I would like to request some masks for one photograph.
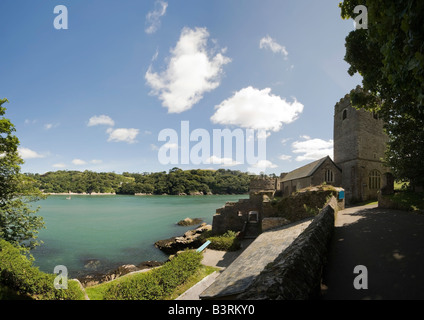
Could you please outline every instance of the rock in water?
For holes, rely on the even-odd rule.
[[[155,246],[162,251],[168,254],[174,254],[179,251],[186,249],[195,249],[201,246],[204,241],[201,237],[203,233],[212,229],[212,226],[204,223],[197,228],[193,230],[187,231],[183,236],[170,238],[164,240],[160,240],[155,243]]]
[[[192,219],[188,217],[184,219],[179,221],[177,224],[180,226],[187,226],[199,224],[202,222],[202,219],[196,218]]]

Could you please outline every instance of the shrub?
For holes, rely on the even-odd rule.
[[[37,268],[33,266],[31,261],[27,257],[22,250],[16,247],[4,240],[0,238],[0,283],[13,290],[16,290],[19,294],[26,295],[30,295],[32,298],[48,300],[80,300],[85,297],[77,282],[73,281],[68,281],[68,289],[64,290],[58,290],[54,288],[54,283],[55,275],[42,272]]]
[[[211,241],[211,244],[208,246],[210,249],[222,251],[236,251],[240,249],[240,242],[237,236],[237,233],[233,231],[229,230],[225,234],[218,236],[209,237],[207,240]]]
[[[104,294],[104,299],[109,300],[159,300],[172,293],[175,288],[180,285],[199,268],[201,264],[202,254],[194,251],[186,250],[175,257],[166,263],[161,267],[147,272],[138,274],[133,276],[121,279],[115,283],[111,284]]]

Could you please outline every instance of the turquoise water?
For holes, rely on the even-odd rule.
[[[211,224],[216,209],[223,206],[227,201],[235,201],[248,197],[247,195],[205,196],[125,196],[121,195],[113,196],[72,196],[72,200],[67,200],[65,196],[54,195],[36,204],[42,206],[38,214],[44,218],[46,229],[40,230],[39,237],[44,243],[32,251],[35,261],[35,265],[45,272],[52,273],[55,265],[66,265],[69,275],[74,277],[94,271],[86,266],[89,261],[96,261],[96,271],[107,271],[123,264],[138,264],[144,261],[152,260],[163,261],[169,257],[153,246],[156,241],[180,235],[193,227],[179,227],[175,223],[187,217],[203,219],[206,223]]]

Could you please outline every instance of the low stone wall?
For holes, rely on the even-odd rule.
[[[322,270],[326,262],[329,244],[334,230],[335,213],[337,212],[337,201],[335,197],[332,197],[327,204],[303,233],[299,235],[288,248],[281,253],[276,259],[263,270],[252,285],[243,293],[236,297],[237,299],[246,300],[307,300],[317,298],[320,292]]]
[[[262,221],[262,232],[268,231],[268,230],[283,226],[292,223],[288,219],[280,217],[271,217],[267,218],[264,218]]]

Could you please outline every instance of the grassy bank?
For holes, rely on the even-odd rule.
[[[86,288],[86,292],[90,300],[173,300],[192,286],[208,275],[217,270],[216,268],[204,266],[200,263],[203,255],[194,251],[186,250],[175,257],[160,267],[143,272],[129,274],[113,281]]]

